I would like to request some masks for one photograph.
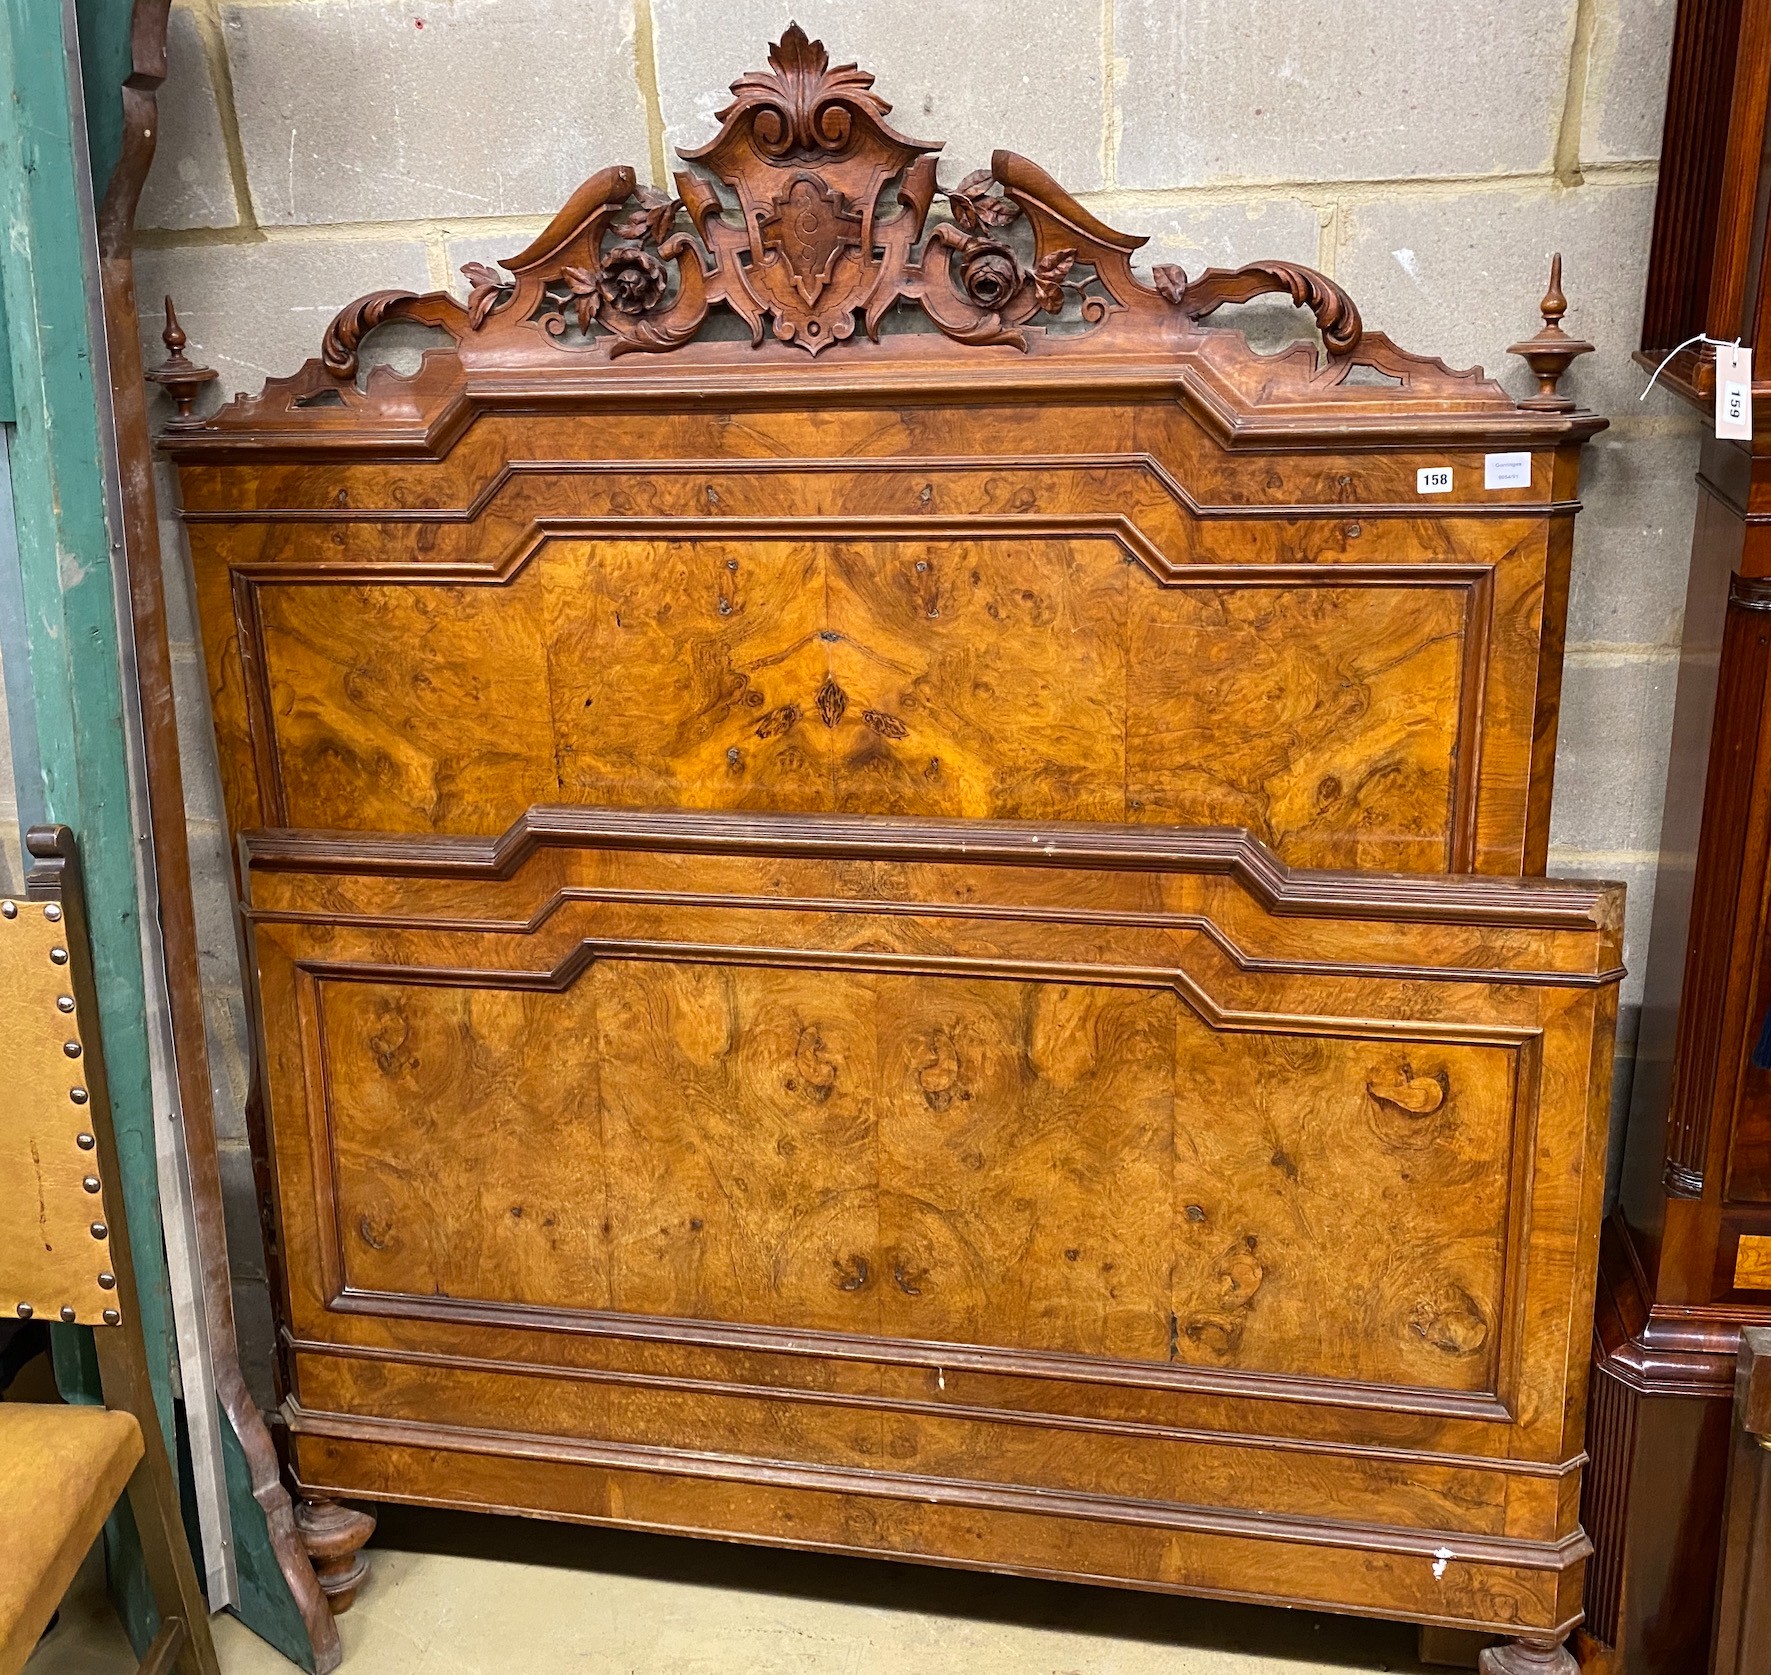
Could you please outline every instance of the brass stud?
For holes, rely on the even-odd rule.
[[[70,1101],[77,1105],[82,1106],[88,1102],[89,1095],[86,1089],[80,1086],[70,1088]]]
[[[77,1144],[80,1149],[90,1151],[95,1147],[95,1136],[90,1133],[82,1132],[77,1135]]]
[[[62,917],[62,909],[57,903],[47,903],[44,908],[45,918],[52,922],[59,922]]]
[[[70,1058],[79,1058],[82,1050],[81,1045],[78,1041],[71,1040],[64,1042],[63,1053]]]
[[[104,1310],[102,1317],[106,1325],[115,1326],[120,1324],[120,1314],[115,1308]]]
[[[61,1320],[65,1323],[73,1324],[77,1318],[75,1308],[71,1305],[63,1305],[59,1311]]]
[[[100,1191],[100,1183],[97,1177],[88,1176],[83,1179],[82,1183],[84,1190],[94,1195]]]
[[[90,1234],[96,1240],[105,1240],[108,1236],[108,1227],[102,1222],[96,1221],[90,1225]]]
[[[17,1306],[16,1311],[19,1318],[27,1320],[31,1319],[34,1314],[33,1306],[27,1302],[20,1302]]]
[[[52,962],[57,965],[66,965],[69,956],[66,949],[61,947],[52,947],[49,956]]]
[[[57,998],[57,1009],[64,1014],[73,1012],[75,1005],[73,997],[64,995]]]
[[[15,919],[18,914],[17,904],[11,900],[0,901],[0,912],[6,919]]]
[[[109,1290],[115,1288],[116,1280],[114,1274],[104,1270],[98,1276],[98,1284],[103,1289]]]

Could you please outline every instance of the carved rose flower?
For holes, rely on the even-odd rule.
[[[624,314],[637,316],[656,306],[665,296],[668,283],[666,270],[658,258],[643,249],[623,246],[613,249],[603,258],[598,286],[603,298],[609,306]]]
[[[1013,254],[1006,246],[991,241],[978,244],[962,261],[960,273],[961,284],[967,295],[978,306],[994,312],[1008,305],[1021,286],[1022,276]]]

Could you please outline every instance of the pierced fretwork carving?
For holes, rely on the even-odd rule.
[[[606,167],[581,185],[537,240],[500,264],[468,263],[466,303],[447,294],[376,291],[347,306],[326,329],[319,361],[222,411],[205,430],[234,431],[337,407],[340,431],[369,411],[384,425],[430,424],[446,409],[461,412],[463,378],[481,390],[580,376],[626,357],[692,349],[696,364],[735,366],[757,352],[778,362],[849,346],[841,362],[892,336],[876,353],[884,365],[939,358],[948,342],[1000,351],[992,359],[1067,357],[1191,369],[1190,395],[1236,426],[1247,413],[1291,425],[1330,421],[1384,405],[1459,417],[1518,416],[1519,405],[1479,371],[1455,371],[1365,330],[1357,305],[1334,280],[1297,262],[1261,261],[1189,275],[1170,265],[1142,277],[1131,265],[1145,239],[1107,227],[1035,164],[1007,150],[951,186],[937,180],[938,144],[899,133],[869,71],[839,63],[795,24],[769,51],[769,68],[739,76],[711,141],[683,153],[672,194],[640,183],[631,166]],[[1321,341],[1258,355],[1235,328],[1210,323],[1217,310],[1271,293],[1313,314]],[[440,327],[456,344],[411,379],[378,367],[356,388],[360,340],[392,319]]]
[[[1136,297],[1155,300],[1132,276],[1125,258],[1140,245],[1098,224],[1033,164],[1005,152],[950,190],[937,186],[934,157],[940,145],[906,138],[886,121],[891,106],[872,91],[873,76],[852,65],[830,66],[825,48],[794,25],[770,51],[771,70],[739,77],[714,140],[682,155],[694,168],[676,175],[677,199],[638,186],[630,169],[607,170],[587,184],[536,243],[506,264],[511,282],[481,263],[469,266],[468,329],[476,333],[509,317],[561,336],[572,319],[586,335],[597,321],[610,355],[671,349],[691,339],[717,304],[736,312],[759,346],[767,335],[816,355],[853,336],[859,323],[872,338],[894,304],[916,304],[939,329],[959,342],[1028,345],[1024,327],[1041,315],[1060,316],[1075,297],[1081,322],[1094,326]],[[951,219],[929,222],[935,198],[944,198]]]

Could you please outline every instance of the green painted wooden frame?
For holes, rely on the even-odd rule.
[[[0,0],[0,333],[0,419],[12,420],[11,478],[29,665],[30,713],[14,717],[14,726],[33,729],[42,782],[28,801],[78,833],[85,867],[95,979],[151,1379],[169,1453],[178,1458],[174,1328],[162,1230],[121,668],[116,536],[106,515],[106,465],[99,402],[108,398],[88,303],[96,288],[85,227],[91,200],[81,191],[89,144],[95,181],[107,181],[122,148],[122,80],[130,72],[133,8],[128,0],[77,0],[87,128],[78,128],[59,0]],[[238,1442],[223,1418],[228,1490],[243,1595],[238,1610],[249,1625],[307,1670],[315,1667],[314,1647],[277,1564]],[[158,1626],[133,1528],[124,1511],[107,1532],[113,1591],[139,1655]],[[98,1399],[90,1333],[57,1326],[56,1374],[69,1400]]]

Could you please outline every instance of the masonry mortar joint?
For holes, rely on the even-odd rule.
[[[190,0],[190,10],[203,46],[206,72],[215,103],[237,220],[234,227],[239,230],[256,229],[257,221],[240,129],[220,0]]]
[[[1176,208],[1233,208],[1284,200],[1327,214],[1344,230],[1347,211],[1371,202],[1416,200],[1494,190],[1538,189],[1547,193],[1558,188],[1553,173],[1418,177],[1338,182],[1267,182],[1139,189],[1121,188],[1078,193],[1077,198],[1095,214],[1133,214]],[[420,242],[435,237],[448,238],[508,231],[522,238],[547,223],[545,211],[531,214],[429,217],[380,220],[267,224],[252,222],[226,228],[142,228],[137,235],[138,248],[149,249],[241,245],[269,242],[362,242],[385,240]],[[1598,165],[1586,170],[1586,188],[1651,184],[1658,173],[1654,162]]]

